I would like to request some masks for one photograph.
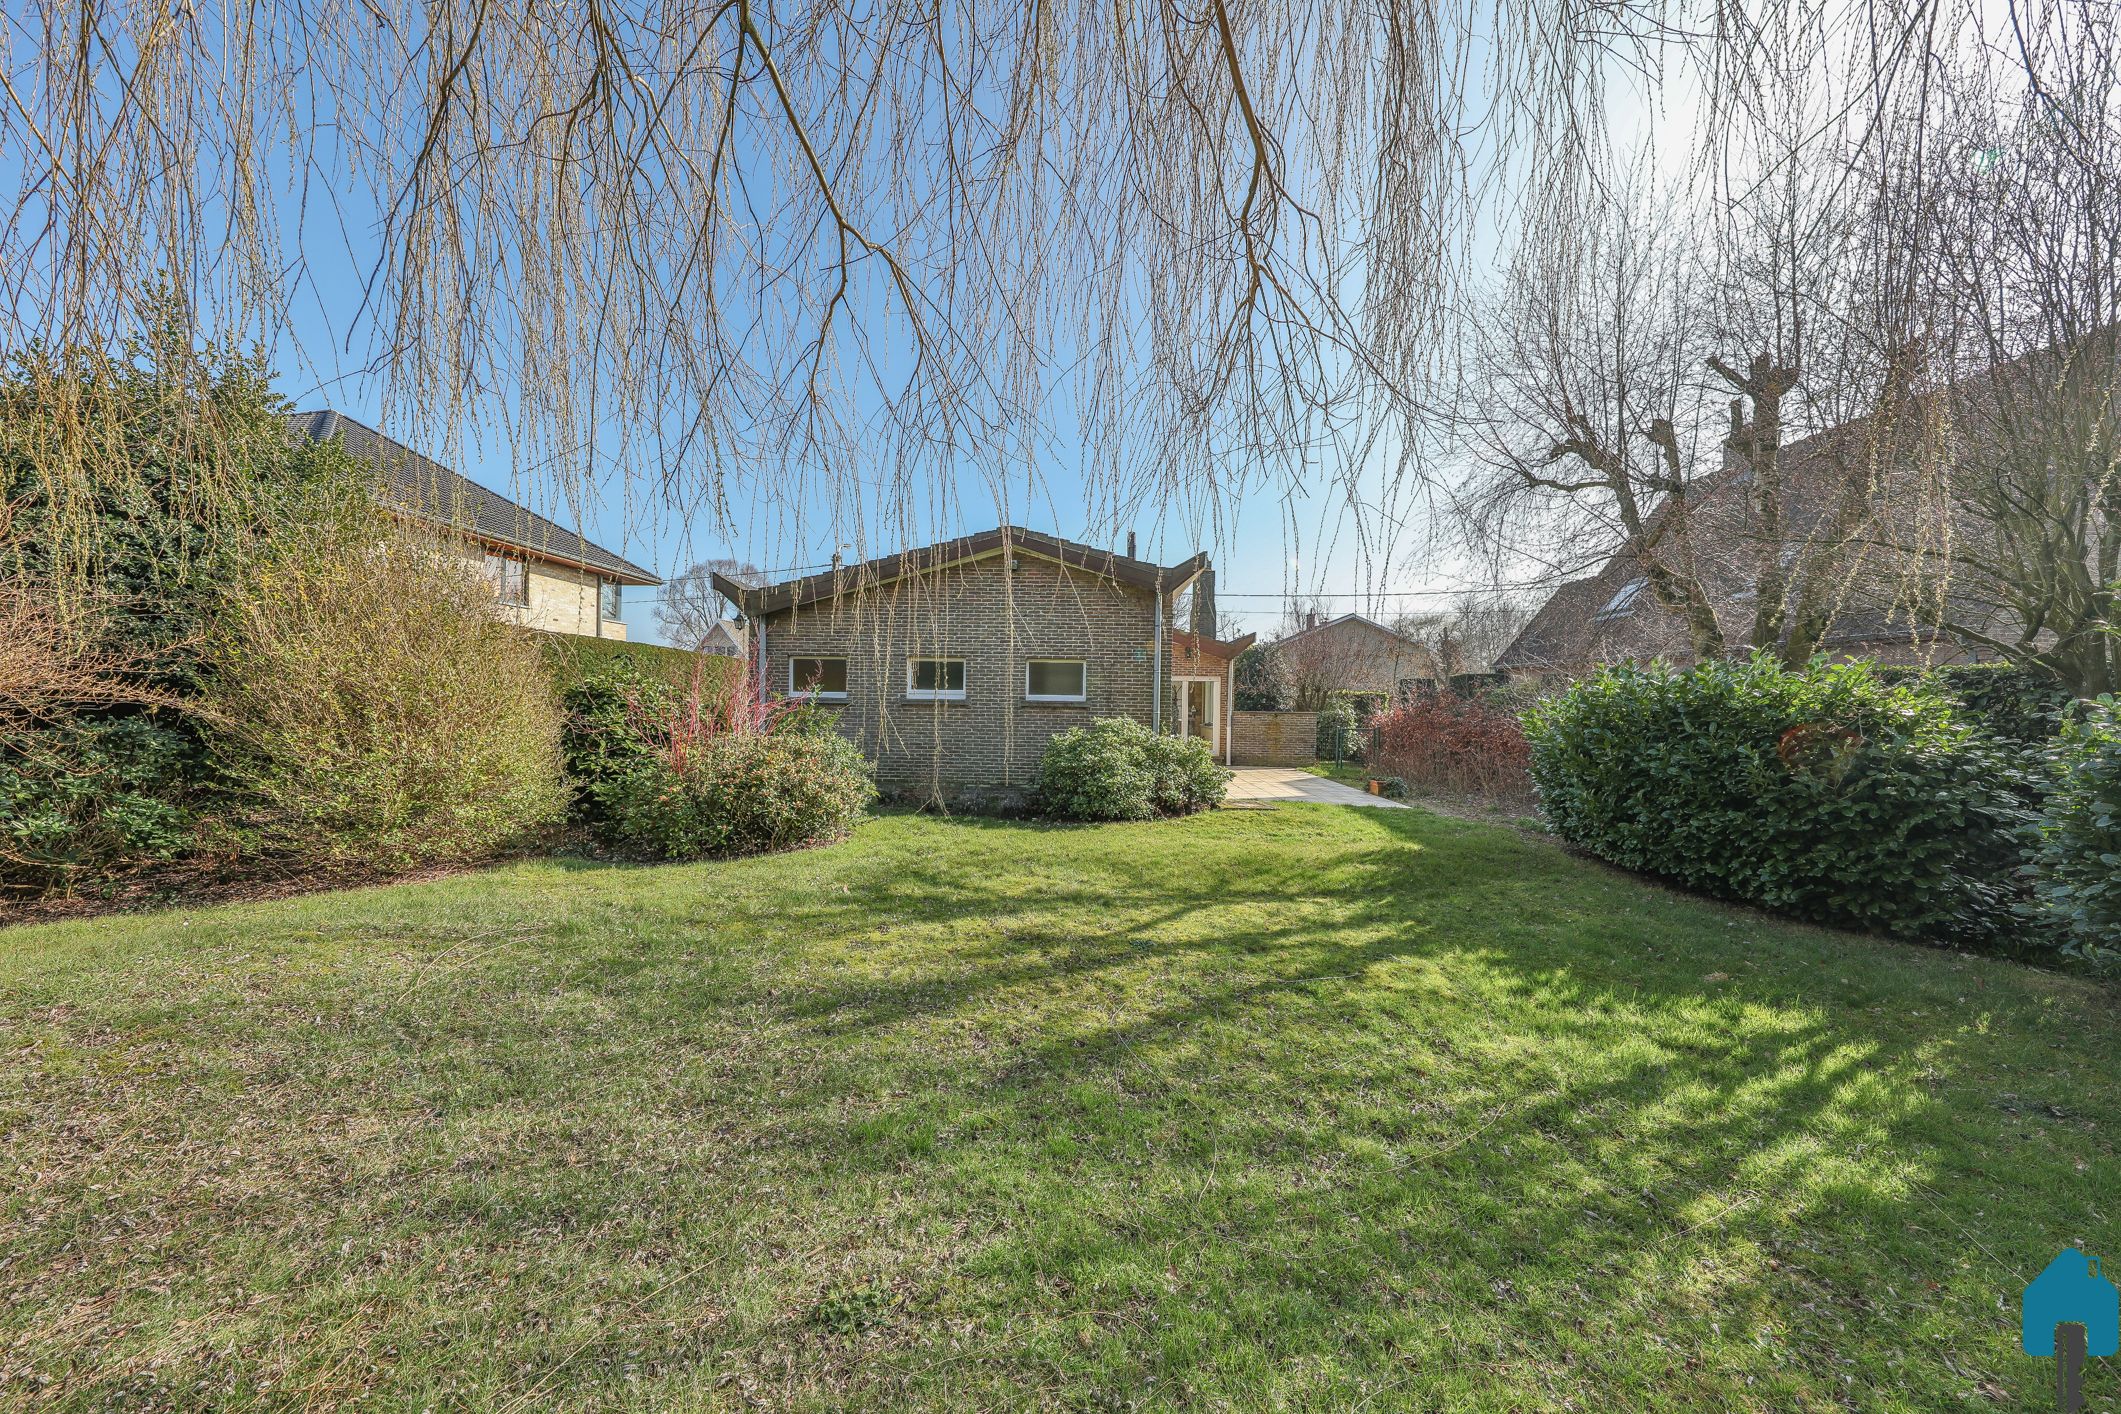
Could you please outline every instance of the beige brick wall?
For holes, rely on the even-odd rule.
[[[1304,765],[1316,760],[1317,712],[1293,711],[1243,711],[1232,714],[1232,757],[1234,765]]]
[[[530,561],[527,575],[528,604],[514,609],[515,620],[525,626],[546,631],[621,639],[627,636],[623,622],[599,620],[598,599],[599,576],[570,567]]]
[[[530,559],[527,564],[525,605],[497,605],[498,612],[509,622],[541,631],[625,640],[628,631],[621,621],[599,621],[598,576],[576,568]],[[455,542],[472,572],[481,573],[486,549],[475,542]]]
[[[1127,716],[1149,723],[1154,649],[1153,594],[1017,550],[1011,572],[1000,554],[908,578],[866,592],[763,616],[763,647],[769,691],[787,691],[791,657],[832,656],[848,659],[848,701],[838,705],[842,729],[877,763],[880,782],[897,789],[1026,788],[1033,783],[1044,746],[1053,734],[1099,716]],[[1025,701],[1025,662],[1034,658],[1082,659],[1087,665],[1085,704],[1051,705]],[[962,658],[966,665],[966,701],[933,703],[906,700],[909,657]]]

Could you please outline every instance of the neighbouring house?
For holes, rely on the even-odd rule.
[[[1644,524],[1650,541],[1682,537],[1731,654],[1747,652],[1756,608],[1755,587],[1763,555],[1773,552],[1788,569],[1836,496],[1844,462],[1835,455],[1835,440],[1862,436],[1861,424],[1848,424],[1791,443],[1782,454],[1788,494],[1789,525],[1781,542],[1768,546],[1755,531],[1748,470],[1731,462],[1691,491],[1690,511],[1682,522],[1671,518],[1668,502],[1653,510]],[[1695,655],[1683,616],[1657,602],[1638,557],[1622,548],[1590,575],[1560,584],[1493,664],[1512,683],[1574,680],[1602,665],[1626,661],[1692,664]],[[1838,607],[1819,643],[1819,651],[1834,659],[1864,658],[1887,664],[1936,665],[1980,660],[1986,655],[1914,621],[1904,603],[1906,584],[1893,578],[1891,561],[1859,559],[1839,569]],[[1985,622],[2001,613],[1996,606],[1975,604],[1964,591],[1953,590],[1949,602],[1964,621]]]
[[[1302,627],[1274,642],[1296,708],[1315,709],[1325,705],[1325,698],[1337,693],[1369,694],[1393,701],[1406,694],[1411,683],[1435,678],[1435,663],[1429,650],[1422,642],[1354,612],[1330,619],[1309,612]]]
[[[743,624],[726,619],[716,619],[693,647],[694,651],[707,655],[741,658],[747,656],[746,636]]]
[[[1747,463],[1733,452],[1715,473],[1690,486],[1684,515],[1664,500],[1644,519],[1642,540],[1695,571],[1729,653],[1742,655],[1752,645],[1759,571],[1772,555],[1792,574],[1802,574],[1809,546],[1848,546],[1830,560],[1832,614],[1816,648],[1827,657],[1921,666],[1999,660],[2008,644],[2023,653],[2053,649],[2060,618],[2082,597],[2065,575],[2063,592],[2013,575],[2044,547],[2060,561],[2081,556],[2082,583],[2097,586],[2111,578],[2111,542],[2084,535],[2070,508],[2092,504],[2109,477],[2121,396],[2112,377],[2115,331],[2111,326],[2077,343],[2046,348],[1953,379],[1912,398],[1895,429],[1862,417],[1795,440],[1779,450],[1784,522],[1772,535],[1763,529]],[[1609,662],[1661,660],[1684,666],[1695,657],[1683,616],[1657,602],[1639,556],[1624,547],[1589,575],[1561,584],[1493,665],[1514,682],[1575,678]],[[1951,459],[1942,485],[1922,471],[1920,458],[1877,448],[1904,439]],[[2075,467],[2085,478],[2073,486],[2063,468]],[[2093,623],[2089,636],[2103,640],[2104,623]]]
[[[1016,527],[1006,527],[762,587],[714,574],[714,588],[739,607],[748,625],[749,663],[765,693],[811,700],[837,709],[840,728],[876,762],[880,784],[895,793],[1011,803],[1033,785],[1044,748],[1054,734],[1098,717],[1128,716],[1156,730],[1201,738],[1226,763],[1230,750],[1231,664],[1253,639],[1220,640],[1204,629],[1213,612],[1206,554],[1167,566]]]
[[[663,582],[652,572],[605,549],[349,417],[330,409],[293,413],[288,420],[297,431],[321,442],[337,437],[348,452],[377,468],[379,502],[388,515],[444,530],[490,581],[503,618],[531,629],[591,637],[625,639],[628,633],[621,617],[624,587],[653,587]]]

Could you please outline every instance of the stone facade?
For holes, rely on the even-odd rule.
[[[753,612],[752,663],[768,694],[789,694],[804,685],[792,676],[795,659],[844,659],[845,696],[821,699],[839,713],[840,728],[875,762],[880,785],[894,794],[1013,803],[1035,784],[1041,755],[1052,735],[1099,717],[1124,716],[1171,731],[1178,727],[1176,677],[1207,676],[1217,680],[1217,758],[1228,741],[1230,647],[1158,626],[1159,606],[1169,615],[1171,593],[1012,545],[887,578],[851,570],[846,577],[863,588]],[[1027,665],[1035,659],[1083,663],[1082,702],[1030,701]],[[962,698],[925,700],[911,690],[911,663],[919,658],[962,663]]]
[[[485,545],[466,539],[454,542],[473,573],[483,573],[485,556],[489,553],[509,555],[525,563],[525,603],[513,604],[497,601],[497,613],[508,622],[540,631],[624,640],[627,636],[627,626],[619,620],[601,618],[599,593],[603,578],[583,569],[539,560],[511,547]]]

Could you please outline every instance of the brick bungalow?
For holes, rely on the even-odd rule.
[[[1214,639],[1212,571],[1204,553],[1169,567],[1016,527],[1004,527],[763,587],[714,575],[714,587],[739,607],[748,624],[748,655],[763,693],[808,698],[838,709],[840,728],[876,762],[880,784],[897,793],[1005,801],[1021,797],[1035,779],[1044,745],[1055,733],[1098,717],[1127,716],[1156,730],[1203,738],[1219,761],[1230,757],[1231,664],[1253,639]],[[1176,622],[1182,603],[1188,628]]]

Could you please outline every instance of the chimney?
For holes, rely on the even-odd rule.
[[[1317,611],[1311,610],[1305,612],[1305,630],[1314,629],[1320,625],[1321,617]]]
[[[1213,568],[1203,570],[1193,586],[1191,631],[1204,638],[1214,638],[1216,630],[1215,578]]]
[[[1127,535],[1126,542],[1126,557],[1130,559],[1136,558],[1136,533],[1130,530]]]
[[[843,557],[841,551],[835,550],[831,557],[831,570],[836,575],[842,571],[843,565]]]

